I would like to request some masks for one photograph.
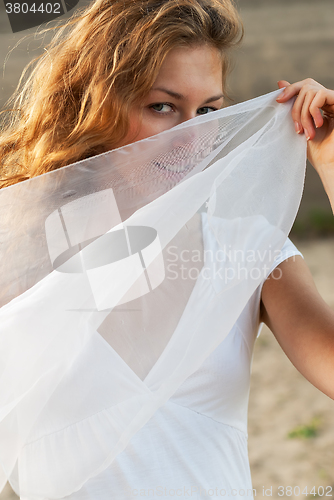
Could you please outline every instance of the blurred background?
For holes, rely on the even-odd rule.
[[[288,496],[292,499],[323,496],[334,497],[334,402],[314,388],[298,373],[285,356],[268,329],[264,328],[256,344],[253,366],[249,416],[249,449],[253,482],[257,497],[270,496],[275,499]],[[277,81],[281,79],[293,82],[310,77],[334,90],[334,0],[237,0],[245,28],[245,36],[241,46],[234,54],[234,68],[229,80],[229,92],[235,103],[243,101],[277,89]],[[312,166],[308,165],[303,199],[290,237],[303,254],[320,292],[329,305],[334,308],[334,218],[326,195],[317,174]],[[23,68],[27,63],[43,51],[48,40],[34,39],[36,28],[13,34],[5,12],[4,3],[0,0],[0,62],[2,70],[0,77],[0,110],[16,86]],[[9,486],[0,495],[0,500],[15,498]],[[80,1],[78,7],[84,6],[85,1]]]
[[[236,51],[235,66],[230,79],[230,87],[237,102],[249,99],[276,89],[278,80],[284,79],[291,83],[310,77],[327,87],[334,89],[334,0],[239,0],[238,4],[245,29],[245,36],[242,46]],[[292,233],[295,237],[306,238],[334,234],[334,221],[328,200],[317,174],[312,167],[308,164],[303,200]]]

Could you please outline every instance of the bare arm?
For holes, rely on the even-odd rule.
[[[272,331],[283,350],[294,365],[312,384],[334,400],[334,312],[322,298],[317,290],[310,272],[302,257],[297,256],[282,262],[279,266],[282,271],[281,279],[274,279],[269,277],[263,285],[261,307],[261,319]]]

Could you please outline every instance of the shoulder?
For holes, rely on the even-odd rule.
[[[273,279],[272,273],[263,284],[260,311],[260,321],[265,323],[273,333],[287,356],[294,365],[312,384],[330,397],[334,399],[334,393],[332,381],[334,376],[334,311],[323,299],[317,290],[310,271],[302,257],[298,255],[294,258],[289,258],[278,265],[281,272],[279,279]]]
[[[286,275],[289,274],[291,279],[291,273],[297,270],[296,266],[293,266],[297,258],[297,265],[298,269],[297,274],[300,275],[302,271],[299,269],[298,262],[304,262],[303,255],[292,242],[289,238],[287,238],[282,248],[275,256],[274,262],[267,274],[267,278],[263,283],[260,289],[260,321],[266,323],[265,319],[265,303],[267,304],[271,296],[275,301],[277,298],[278,286],[275,286],[276,281],[279,286],[283,286],[283,289],[288,286],[287,279],[290,277]],[[284,276],[282,275],[284,270]]]
[[[305,336],[307,332],[316,332],[329,327],[334,328],[334,312],[324,300],[319,293],[314,282],[312,275],[305,261],[301,255],[294,255],[280,262],[267,278],[262,287],[260,309],[260,321],[265,323],[270,328],[277,338],[289,335],[297,336],[299,333]]]
[[[269,319],[268,315],[273,316],[283,309],[287,313],[287,308],[290,309],[289,304],[293,305],[297,302],[302,302],[310,294],[318,294],[313,278],[309,269],[302,256],[297,254],[287,257],[277,264],[263,284],[261,294],[261,320],[267,324]]]

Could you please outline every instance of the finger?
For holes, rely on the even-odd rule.
[[[301,112],[305,97],[305,92],[300,92],[296,98],[291,111],[291,115],[293,120],[295,124],[296,131],[299,133],[303,133],[303,129],[301,123]]]
[[[307,140],[313,139],[316,133],[315,128],[313,117],[310,112],[310,108],[314,99],[315,99],[316,93],[311,90],[306,92],[301,111],[301,124],[304,130],[305,135]]]
[[[324,88],[319,90],[317,97],[317,101],[313,104],[320,108],[322,108],[323,111],[331,116],[334,116],[334,91]],[[321,126],[322,122],[320,125]]]
[[[280,95],[276,100],[282,103],[287,101],[293,97],[299,94],[301,90],[304,86],[308,88],[313,87],[318,88],[323,87],[312,79],[305,79],[307,80],[300,81],[290,85],[290,83],[287,87]]]
[[[286,87],[278,97],[276,100],[283,103],[287,101],[299,93],[303,86],[302,82],[299,82],[294,84],[290,84],[286,82],[287,83]]]
[[[280,89],[281,88],[287,87],[291,84],[287,81],[283,80],[279,80],[277,83]]]
[[[305,101],[308,91],[305,89],[300,92],[295,101],[291,111],[292,118],[294,122],[296,131],[298,133],[304,133],[304,124],[306,128],[309,123],[307,119],[305,110],[307,105]],[[315,94],[314,90],[312,97],[309,92],[309,94],[308,101],[310,102],[313,100],[309,98],[311,97],[313,98]],[[307,129],[307,136],[309,137],[310,130]],[[313,124],[307,128],[313,129]],[[303,112],[303,117],[302,115]]]
[[[311,104],[309,109],[314,121],[316,128],[320,128],[323,124],[324,122],[323,117],[320,111],[321,108],[325,105],[327,101],[325,92],[319,91],[315,96]]]
[[[301,91],[294,104],[292,111],[292,117],[295,123],[295,127],[297,132],[304,130],[306,137],[313,139],[315,135],[314,125],[317,129],[322,126],[324,122],[320,109],[327,104],[327,97],[328,91],[324,90],[319,91],[310,89],[305,92]]]

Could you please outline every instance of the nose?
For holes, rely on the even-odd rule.
[[[197,127],[193,126],[188,127],[190,128],[185,128],[179,131],[172,141],[172,145],[174,148],[183,147],[194,141],[198,135],[198,132],[195,131]],[[183,112],[178,123],[178,125],[186,122],[197,116],[197,109],[192,110],[188,109]]]
[[[219,120],[215,118],[208,121],[191,123],[192,124],[187,125],[187,121],[198,116],[196,111],[188,115],[186,119],[180,120],[179,124],[184,123],[183,127],[175,132],[171,143],[172,147],[179,150],[178,155],[184,155],[189,159],[191,156],[193,159],[201,157],[203,158],[211,152],[219,133],[220,127]]]

